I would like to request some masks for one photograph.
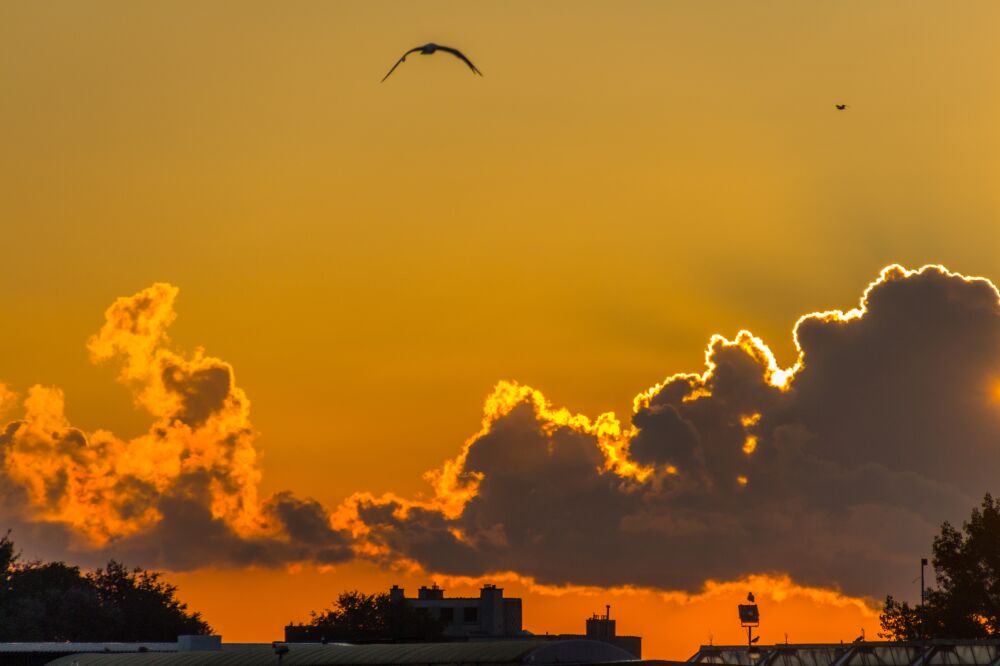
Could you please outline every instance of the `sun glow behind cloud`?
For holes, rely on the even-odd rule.
[[[941,400],[935,392],[942,374],[929,369],[943,364],[950,380],[961,368],[1000,363],[995,336],[1000,324],[997,289],[986,279],[965,277],[932,264],[912,271],[893,264],[868,285],[857,308],[809,313],[798,319],[793,334],[799,357],[790,368],[780,368],[765,342],[744,330],[732,340],[712,335],[702,373],[678,373],[635,397],[632,425],[624,429],[612,413],[594,420],[552,407],[539,390],[503,381],[486,400],[483,428],[465,443],[461,454],[429,477],[436,488],[435,502],[411,502],[395,495],[354,497],[352,514],[369,544],[376,544],[381,557],[444,572],[471,567],[491,571],[514,558],[522,575],[543,575],[561,584],[595,575],[598,559],[628,553],[628,569],[592,578],[608,585],[620,577],[657,582],[659,586],[697,586],[704,578],[684,577],[688,566],[704,572],[710,561],[730,578],[773,567],[828,584],[838,580],[856,593],[878,594],[879,581],[898,566],[897,543],[929,538],[935,525],[974,500],[936,464],[894,470],[905,457],[893,451],[907,442],[928,457],[937,455],[934,443],[900,437],[915,426],[902,419],[887,426],[887,415],[917,413],[925,420],[932,411],[918,403],[931,400],[946,413],[966,406]],[[572,573],[547,567],[545,549],[535,548],[540,524],[578,543],[553,559],[586,560]],[[868,565],[856,567],[820,556],[828,540],[851,545]],[[874,454],[844,457],[845,440],[864,440],[888,428]],[[901,533],[887,538],[869,524],[877,514],[896,515]],[[970,431],[959,436],[968,450],[978,448],[978,429],[995,421],[991,413],[980,413]],[[856,403],[839,383],[861,388],[873,383],[872,403]],[[912,401],[914,408],[878,407],[879,395]],[[914,512],[907,498],[929,494],[938,499]],[[667,549],[666,563],[645,558],[659,544]],[[713,546],[732,555],[727,561],[705,556]],[[842,493],[832,514],[824,494]],[[878,381],[911,383],[892,389],[874,388]],[[942,328],[930,331],[920,325],[928,316]],[[920,426],[923,437],[946,424]],[[841,434],[845,422],[858,434]],[[568,503],[581,507],[577,516]]]
[[[857,309],[814,312],[799,318],[793,333],[799,359],[784,370],[761,339],[743,330],[732,340],[712,335],[702,373],[677,373],[635,397],[631,424],[626,428],[610,411],[592,419],[552,405],[540,391],[514,382],[500,382],[484,402],[482,424],[454,457],[426,475],[430,497],[410,499],[395,493],[354,493],[333,511],[287,492],[260,497],[261,472],[247,396],[235,383],[233,367],[199,349],[188,356],[175,351],[165,331],[175,318],[176,287],[160,283],[117,301],[105,312],[105,325],[87,343],[94,362],[119,360],[119,380],[134,390],[135,404],[153,417],[148,433],[127,440],[102,429],[85,433],[68,423],[63,392],[54,387],[30,386],[23,401],[23,416],[3,429],[4,479],[24,494],[6,492],[4,503],[26,525],[60,527],[71,537],[69,557],[123,553],[152,558],[156,565],[179,570],[215,565],[284,565],[291,574],[310,568],[336,574],[336,564],[374,562],[392,575],[437,579],[462,588],[501,580],[537,598],[556,596],[659,598],[661,603],[690,607],[757,585],[777,602],[792,596],[816,605],[848,608],[869,622],[879,582],[907,554],[896,547],[970,498],[948,487],[947,470],[933,464],[914,473],[820,457],[823,447],[841,446],[814,417],[812,404],[831,405],[828,395],[844,395],[827,373],[849,361],[850,372],[866,372],[869,347],[895,343],[927,316],[945,331],[908,341],[899,360],[903,369],[940,345],[943,362],[957,368],[1000,365],[1000,350],[991,336],[1000,329],[1000,295],[989,280],[962,276],[935,265],[909,271],[894,264],[868,286]],[[198,559],[163,548],[171,534],[211,525],[216,532]],[[825,538],[847,547],[864,537],[867,564],[859,569],[821,558]],[[852,488],[835,512],[851,516],[840,524],[814,498],[830,482]],[[895,515],[900,531],[883,541],[869,529],[870,516]],[[899,497],[930,497],[919,513],[900,513]],[[785,520],[791,520],[804,550],[792,552]],[[0,407],[14,400],[14,391],[3,386]],[[878,374],[895,382],[899,369]]]

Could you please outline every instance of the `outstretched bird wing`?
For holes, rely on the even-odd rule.
[[[411,49],[404,53],[399,59],[392,67],[389,71],[381,81],[384,82],[393,72],[397,68],[399,64],[405,61],[406,57],[410,54],[414,52],[419,51],[424,47],[419,46]]]
[[[466,63],[471,70],[476,74],[482,76],[482,74],[466,56],[456,49],[444,46],[438,46],[439,50],[447,52],[457,57]]]

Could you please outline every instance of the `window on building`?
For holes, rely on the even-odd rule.
[[[478,607],[467,607],[463,609],[463,619],[465,623],[478,623]]]
[[[442,607],[440,610],[440,619],[444,622],[450,624],[454,622],[454,607]]]

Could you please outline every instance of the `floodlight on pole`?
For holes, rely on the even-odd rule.
[[[747,598],[752,603],[746,604],[739,604],[738,609],[741,626],[747,629],[748,639],[748,652],[752,650],[754,643],[759,640],[759,637],[753,638],[752,631],[754,627],[758,627],[760,622],[758,605],[755,602],[754,594],[750,593]]]

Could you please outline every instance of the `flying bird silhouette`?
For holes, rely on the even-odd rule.
[[[383,83],[401,63],[405,62],[407,56],[418,51],[421,55],[431,55],[439,50],[449,53],[463,61],[475,74],[482,76],[482,74],[468,58],[458,50],[453,48],[432,43],[429,43],[422,46],[415,47],[405,52],[389,71],[382,80]]]
[[[842,111],[847,109],[849,105],[843,104],[835,104],[836,109]]]

